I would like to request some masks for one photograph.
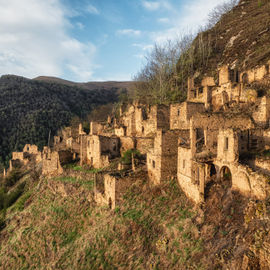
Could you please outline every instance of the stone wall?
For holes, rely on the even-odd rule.
[[[269,70],[266,67],[266,65],[264,65],[257,68],[242,72],[240,75],[240,78],[241,82],[246,83],[251,83],[255,81],[258,81],[264,78],[265,75],[269,74]]]
[[[63,150],[61,151],[54,151],[52,152],[48,151],[44,152],[43,156],[42,165],[42,174],[45,175],[53,176],[55,175],[59,175],[63,173],[63,166],[72,162],[73,158],[73,153],[67,150]]]
[[[23,147],[23,152],[13,152],[12,155],[12,160],[18,160],[24,165],[28,164],[30,161],[31,160],[37,162],[37,163],[41,161],[42,160],[42,156],[41,152],[38,151],[38,147],[35,145],[26,144],[24,148]]]
[[[148,174],[149,178],[153,183],[157,185],[167,181],[171,179],[172,177],[176,177],[177,173],[177,150],[178,138],[181,132],[179,131],[166,131],[158,130],[154,140],[154,146],[152,150],[147,153],[147,162]]]
[[[87,136],[87,155],[88,163],[90,163],[93,167],[98,168],[102,168],[108,166],[109,160],[116,157],[120,156],[120,139],[117,137],[109,137],[94,135],[89,135],[91,136]]]
[[[195,182],[194,175],[194,165],[192,161],[192,152],[190,148],[178,147],[178,157],[177,176],[178,182],[180,186],[187,196],[195,202],[199,204],[202,200],[200,193],[200,189],[199,184]]]
[[[162,147],[162,130],[158,130],[160,131],[157,131],[154,141],[154,145],[153,149],[149,150],[149,151],[147,154],[147,164],[148,176],[151,181],[155,184],[157,185],[161,183],[161,171]]]
[[[119,137],[123,137],[126,136],[126,128],[124,127],[118,127],[120,128],[115,128],[114,130],[114,134]]]
[[[115,129],[115,134],[119,136],[139,137],[144,136],[150,136],[154,134],[158,128],[169,129],[169,108],[164,105],[156,105],[152,106],[134,103],[128,106],[126,111],[122,115],[119,121],[118,125]]]
[[[90,125],[90,135],[100,135],[102,132],[104,128],[105,127],[101,124],[97,122],[91,122]]]
[[[12,152],[12,160],[18,160],[16,159],[23,161],[24,159],[24,153],[22,152]]]
[[[218,142],[217,159],[222,161],[226,163],[230,163],[237,162],[239,157],[238,135],[233,129],[228,129],[224,130],[220,129],[218,135]]]
[[[138,138],[138,136],[135,140],[135,148],[140,151],[141,154],[147,154],[148,151],[153,148],[154,143],[154,139],[152,138],[146,138],[148,137],[142,138],[144,137]]]
[[[54,175],[59,175],[63,173],[63,169],[60,163],[58,152],[51,152],[47,157],[43,157],[42,166],[42,173],[43,175],[47,175],[51,176]]]
[[[219,113],[205,113],[201,114],[197,114],[191,118],[190,127],[190,132],[191,148],[193,153],[198,152],[197,142],[197,138],[196,134],[198,130],[204,130],[204,150],[211,152],[215,155],[217,152],[217,136],[220,128],[224,130],[231,129],[240,129],[245,130],[253,128],[254,124],[248,116],[243,116],[235,115],[231,116],[229,115],[227,116],[223,114]]]
[[[39,153],[38,149],[39,148],[35,145],[26,144],[23,150],[23,152],[27,152],[31,154],[37,154]]]
[[[124,178],[117,178],[109,174],[98,174],[95,179],[94,194],[95,200],[97,204],[103,206],[107,206],[111,209],[115,209],[116,206],[120,205],[122,198],[122,197],[129,187],[130,187],[131,183],[128,179]]]
[[[229,81],[229,67],[227,65],[223,65],[225,66],[220,67],[218,71],[219,77],[219,85],[223,85],[224,84],[229,83],[230,79]]]
[[[135,144],[136,142],[134,138],[132,137],[120,137],[120,152],[122,153],[130,149],[134,149],[135,148]]]
[[[189,121],[192,116],[196,113],[204,112],[205,108],[203,103],[184,102],[180,104],[174,104],[170,106],[170,129],[188,129],[190,124]]]
[[[96,168],[100,168],[101,164],[101,160],[100,162],[101,156],[101,149],[99,137],[98,135],[90,135],[92,136],[87,136],[87,158],[89,162],[92,166]]]
[[[270,98],[264,97],[260,99],[259,98],[258,103],[259,103],[257,108],[255,112],[252,115],[253,118],[256,123],[262,126],[267,126],[269,125],[270,115]]]

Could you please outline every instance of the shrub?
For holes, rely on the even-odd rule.
[[[125,152],[124,152],[122,156],[122,160],[123,164],[128,165],[130,165],[132,161],[132,153],[134,157],[134,159],[140,160],[142,157],[141,153],[138,150],[134,149],[130,149]]]
[[[10,173],[5,179],[4,184],[4,186],[9,187],[11,187],[17,183],[20,178],[21,178],[23,174],[20,170],[16,169],[13,169]]]
[[[1,214],[0,217],[0,231],[6,226],[5,222],[6,210],[4,209]]]
[[[25,204],[25,202],[29,199],[32,194],[31,190],[30,192],[29,190],[28,192],[22,195],[17,201],[15,205],[15,209],[19,211],[20,211],[24,210]]]
[[[4,196],[4,206],[7,207],[11,206],[22,194],[24,191],[25,183],[21,183],[15,190],[9,193]]]

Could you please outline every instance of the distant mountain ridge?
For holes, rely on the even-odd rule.
[[[51,82],[62,84],[70,86],[74,86],[90,90],[99,89],[104,89],[121,88],[129,89],[132,87],[133,83],[132,81],[122,81],[124,82],[116,81],[106,81],[102,82],[98,81],[88,82],[82,83],[74,82],[62,79],[57,77],[45,76],[40,76],[33,79],[34,80],[38,81]]]

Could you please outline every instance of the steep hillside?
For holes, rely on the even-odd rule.
[[[4,212],[0,207],[0,220],[4,215],[5,222],[1,229],[0,223],[0,269],[130,269],[176,269],[183,270],[194,269],[237,270],[250,269],[254,270],[267,269],[267,262],[264,258],[268,251],[267,246],[269,242],[265,237],[269,229],[270,201],[256,201],[242,197],[239,193],[230,190],[220,184],[216,184],[209,190],[207,202],[202,207],[204,211],[193,206],[191,202],[187,199],[175,181],[156,187],[151,187],[146,179],[146,175],[143,171],[128,176],[124,179],[132,183],[123,195],[114,211],[105,206],[100,208],[93,200],[93,171],[89,170],[70,172],[60,177],[49,179],[33,177],[34,173],[27,173],[22,177],[8,194],[16,193],[17,189],[25,182],[22,196]],[[266,262],[265,266],[259,264],[260,260]],[[1,182],[0,186],[4,184],[6,180]]]
[[[194,56],[193,61],[193,71],[198,71],[212,75],[214,75],[218,65],[227,64],[240,70],[256,67],[256,65],[265,64],[265,60],[270,58],[270,0],[241,0],[239,4],[229,12],[221,17],[221,20],[210,30],[200,33],[194,41],[190,50]]]
[[[76,86],[69,86],[59,83],[31,80],[21,77],[8,75],[0,77],[0,163],[7,160],[11,151],[17,150],[21,150],[25,143],[33,143],[41,147],[47,143],[50,130],[52,135],[61,127],[68,124],[73,116],[84,118],[92,109],[104,104],[116,102],[118,99],[119,87],[113,87],[105,89],[98,88],[90,90],[84,89]]]

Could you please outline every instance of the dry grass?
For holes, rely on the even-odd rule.
[[[168,185],[161,188],[150,189],[144,180],[138,180],[129,189],[122,200],[122,205],[111,211],[105,207],[98,207],[81,196],[83,187],[77,187],[81,190],[69,196],[63,196],[51,190],[45,180],[36,189],[31,196],[31,204],[13,218],[1,234],[0,269],[135,269],[189,269],[202,269],[196,256],[201,252],[202,246],[198,231],[192,220],[195,214],[187,200],[175,184]],[[63,181],[58,179],[60,184],[73,185],[72,181]]]
[[[181,269],[240,269],[243,254],[248,251],[258,229],[258,223],[250,222],[246,225],[244,210],[248,200],[243,199],[240,195],[222,189],[218,186],[213,186],[205,206],[205,213],[199,209],[195,209],[182,192],[175,182],[158,187],[149,187],[145,174],[141,174],[130,177],[133,183],[121,199],[121,203],[113,212],[106,207],[97,207],[91,197],[91,191],[83,185],[70,180],[62,179],[42,180],[28,196],[28,200],[24,204],[24,211],[8,210],[7,216],[10,220],[5,228],[0,234],[0,269]],[[65,192],[60,192],[65,186]],[[241,239],[245,238],[246,243]]]

